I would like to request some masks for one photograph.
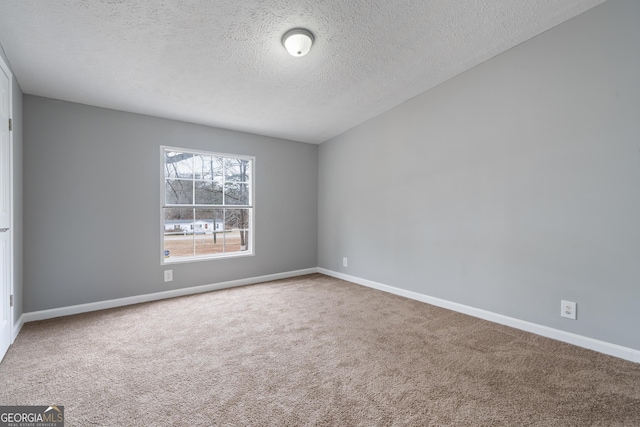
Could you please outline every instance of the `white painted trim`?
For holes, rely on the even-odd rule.
[[[25,320],[24,319],[24,315],[21,315],[17,322],[14,325],[12,338],[11,343],[13,344],[24,324]]]
[[[323,274],[386,292],[465,314],[549,338],[564,342],[637,363],[640,363],[640,350],[621,346],[549,327],[526,321],[502,315],[473,307],[387,285],[322,268],[318,268],[318,272]]]
[[[141,303],[217,290],[253,284],[299,276],[318,272],[317,268],[306,269],[267,275],[212,284],[180,289],[109,300],[64,307],[25,313],[20,317],[25,322],[29,322],[76,314]]]
[[[14,236],[14,207],[15,203],[14,196],[14,138],[15,126],[13,110],[13,73],[8,64],[0,54],[0,69],[4,72],[8,79],[8,100],[9,106],[8,111],[9,119],[12,121],[13,127],[9,132],[9,197],[10,203],[9,214],[10,218],[9,223],[10,230],[9,243],[9,295],[14,297],[14,304],[9,307],[9,315],[11,324],[10,328],[14,328],[15,296],[15,279],[14,253],[15,249]],[[15,338],[12,333],[9,346]],[[0,357],[0,361],[4,355],[3,353]],[[0,289],[1,293],[5,289]]]

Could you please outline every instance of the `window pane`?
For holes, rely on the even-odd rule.
[[[249,228],[249,209],[225,209],[225,230],[240,229],[245,230]]]
[[[195,255],[207,255],[223,253],[224,249],[223,215],[223,211],[218,209],[196,209],[196,215],[195,222],[197,231],[195,236]]]
[[[194,213],[192,208],[164,208],[164,255],[166,259],[178,257],[194,256],[194,245],[193,241],[194,233]]]
[[[165,177],[170,178],[184,178],[193,179],[193,155],[189,153],[181,153],[170,151],[165,151]]]
[[[171,179],[167,179],[165,182],[165,204],[193,204],[193,181]]]
[[[221,181],[217,180],[212,182],[207,182],[195,181],[195,204],[223,204],[222,191],[222,186]]]
[[[249,197],[248,184],[244,183],[236,183],[226,182],[225,185],[225,205],[249,205]]]
[[[240,159],[224,158],[225,168],[225,181],[244,182],[248,182],[250,178],[251,161]]]
[[[222,177],[223,174],[222,159],[218,157],[203,155],[195,155],[194,158],[195,178],[203,180],[212,180],[217,177]]]
[[[225,253],[245,251],[248,250],[249,238],[249,234],[248,230],[234,230],[225,232]]]

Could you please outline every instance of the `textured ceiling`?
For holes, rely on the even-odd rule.
[[[24,93],[318,144],[419,94],[468,69],[600,3],[605,0],[346,0],[147,0],[0,0],[0,41]],[[281,44],[281,36],[293,27],[305,27],[314,33],[316,41],[309,54],[300,58],[290,57]]]

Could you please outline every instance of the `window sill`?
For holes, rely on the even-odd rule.
[[[252,251],[244,251],[240,253],[237,252],[229,254],[219,255],[207,257],[184,257],[172,259],[170,258],[163,258],[161,265],[168,265],[199,262],[206,261],[213,261],[223,259],[238,258],[254,256],[256,254]]]

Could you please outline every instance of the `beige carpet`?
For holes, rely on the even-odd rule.
[[[640,365],[321,275],[312,275],[291,279],[26,324],[0,366],[0,405],[65,405],[66,426],[412,426],[443,425],[570,426],[611,425],[640,426]]]

